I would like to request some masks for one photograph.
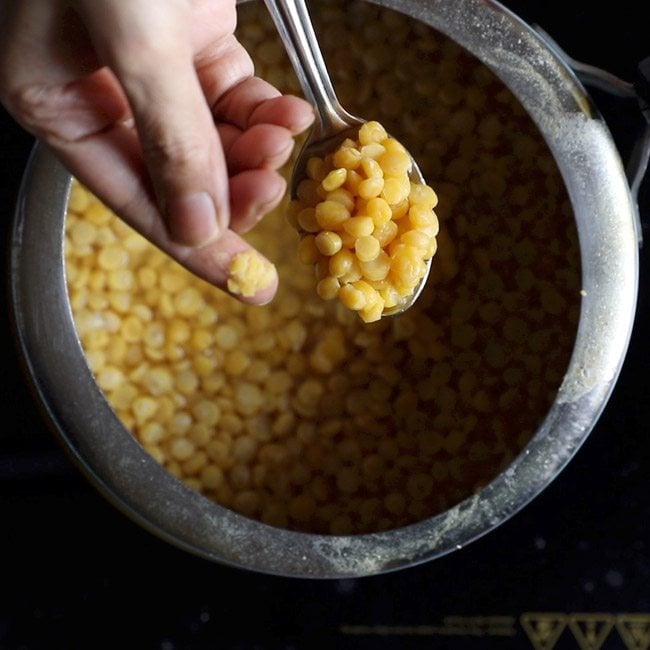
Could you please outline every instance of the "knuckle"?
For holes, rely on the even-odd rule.
[[[40,84],[23,84],[7,89],[4,101],[7,107],[21,124],[30,132],[50,143],[69,139],[69,134],[61,117],[61,99],[59,89],[46,87]]]
[[[189,48],[189,21],[185,4],[176,2],[168,10],[151,12],[147,3],[141,3],[133,9],[134,15],[131,20],[125,21],[122,17],[114,18],[117,25],[116,33],[108,40],[104,40],[104,53],[110,66],[117,70],[120,77],[132,76],[138,79],[156,72],[185,54],[184,48]]]
[[[119,53],[114,53],[110,58],[110,64],[117,72],[119,77],[125,80],[132,79],[137,82],[164,66],[166,61],[172,58],[174,52],[170,48],[170,43],[165,39],[155,38],[147,32],[134,32],[133,38],[127,39],[122,39],[119,45]]]
[[[92,98],[85,96],[75,84],[70,84],[67,88],[56,85],[48,86],[41,84],[27,84],[14,87],[8,91],[5,103],[8,109],[26,129],[48,143],[55,146],[78,141],[102,130],[115,121],[110,115],[97,111]]]
[[[30,84],[13,87],[7,90],[6,104],[23,122],[31,126],[38,125],[51,119],[51,114],[50,103],[47,98],[49,94],[43,86]]]

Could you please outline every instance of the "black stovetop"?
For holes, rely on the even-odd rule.
[[[590,437],[560,476],[526,508],[492,533],[447,557],[396,573],[353,580],[313,581],[265,576],[208,563],[153,537],[107,503],[70,463],[44,425],[19,371],[5,303],[1,321],[3,355],[0,397],[5,420],[0,433],[0,650],[81,649],[282,649],[495,648],[650,649],[650,490],[649,383],[645,377],[649,356],[648,246],[641,249],[641,273],[637,318],[627,358],[615,391]],[[605,68],[624,79],[633,80],[637,63],[650,54],[650,42],[641,2],[596,7],[595,3],[511,0],[505,4],[529,22],[541,25],[572,57]],[[0,113],[2,228],[7,243],[12,206],[33,140]],[[624,157],[640,131],[639,113],[634,101],[616,100],[594,93]],[[640,190],[641,217],[650,217],[650,183],[648,179]],[[3,249],[3,274],[7,276],[6,245]]]

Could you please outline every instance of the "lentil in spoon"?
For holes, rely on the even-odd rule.
[[[290,184],[289,220],[301,235],[299,254],[302,262],[316,266],[318,294],[325,299],[337,299],[368,323],[386,316],[402,313],[414,303],[426,283],[436,246],[438,223],[434,210],[438,200],[435,192],[426,184],[417,164],[407,150],[376,121],[366,121],[347,112],[338,101],[321,52],[304,0],[265,0],[306,97],[316,107],[316,121],[296,159]]]

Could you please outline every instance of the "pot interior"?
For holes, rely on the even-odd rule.
[[[381,121],[415,156],[428,182],[438,192],[440,232],[430,280],[416,306],[406,314],[366,326],[349,312],[316,296],[314,274],[297,259],[298,238],[283,216],[284,203],[248,235],[278,267],[281,285],[278,297],[267,307],[247,307],[195,278],[149,245],[68,175],[40,148],[32,159],[15,233],[15,311],[30,376],[59,435],[97,485],[123,510],[159,536],[208,559],[264,572],[306,577],[341,577],[378,573],[416,564],[459,548],[507,519],[548,484],[586,438],[612,390],[627,345],[636,296],[636,250],[632,207],[618,157],[606,129],[580,85],[531,30],[497,4],[465,2],[324,2],[313,3],[313,16],[337,93],[350,112]],[[262,2],[241,4],[239,35],[253,56],[258,74],[286,92],[301,93]],[[51,319],[63,324],[55,345],[44,351],[39,333]]]

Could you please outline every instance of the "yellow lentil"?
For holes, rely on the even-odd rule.
[[[296,224],[300,234],[299,256],[302,262],[317,268],[317,295],[329,300],[334,296],[334,283],[329,278],[336,278],[341,286],[337,295],[341,304],[358,313],[364,322],[373,322],[380,319],[385,308],[395,306],[410,296],[426,273],[426,263],[437,251],[438,220],[433,210],[437,202],[437,195],[428,185],[419,188],[409,179],[412,163],[406,149],[396,139],[389,137],[382,123],[372,121],[360,126],[356,141],[348,138],[333,152],[320,159],[312,159],[309,163],[325,176],[320,185],[320,191],[300,192],[289,208],[290,213],[299,215]],[[418,245],[412,255],[418,256],[422,264],[412,264],[407,267],[401,262],[392,260],[395,241],[401,242],[403,237],[406,243],[416,240]],[[351,265],[343,271],[338,261],[328,259],[343,251],[351,253],[362,263],[372,262],[382,253],[391,259],[367,268]],[[373,287],[374,297],[367,296],[363,306],[353,290],[344,287],[362,279],[386,281],[381,288]],[[414,217],[399,231],[395,222],[411,211]],[[342,190],[347,192],[343,203],[331,195]],[[392,273],[384,272],[387,266],[393,268]]]

